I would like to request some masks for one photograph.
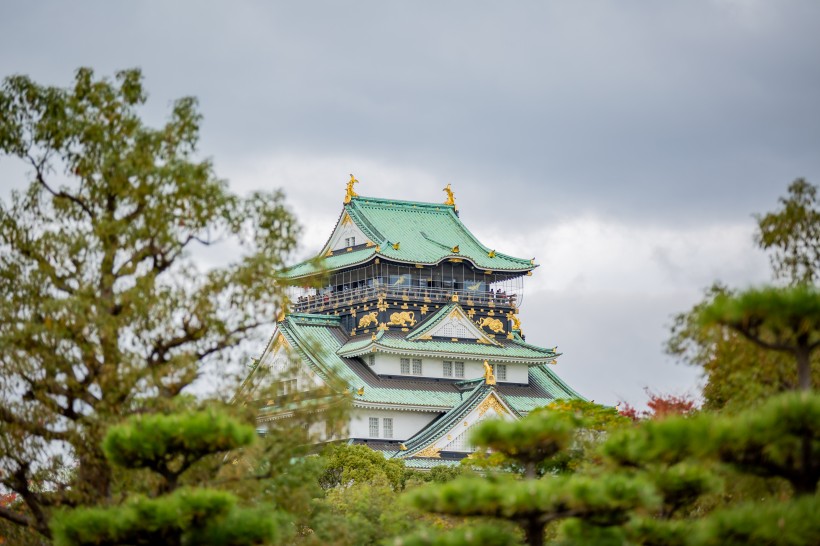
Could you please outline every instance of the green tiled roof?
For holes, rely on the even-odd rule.
[[[278,325],[283,334],[311,368],[327,382],[331,383],[334,378],[343,382],[344,388],[352,390],[354,400],[368,402],[438,407],[448,409],[460,402],[460,394],[455,388],[451,392],[413,388],[387,388],[367,385],[365,380],[352,370],[349,364],[336,353],[342,347],[340,322],[337,317],[330,318],[324,315],[292,314]],[[360,386],[365,386],[364,394],[359,396],[356,392]]]
[[[369,247],[354,251],[341,253],[328,257],[316,258],[302,262],[283,271],[278,276],[289,279],[299,278],[314,275],[318,273],[336,270],[366,262],[376,255],[375,247]]]
[[[383,379],[375,374],[364,364],[355,359],[346,358],[340,355],[341,349],[355,343],[371,343],[370,337],[346,343],[347,335],[342,331],[340,317],[322,315],[294,313],[289,315],[277,325],[279,330],[306,365],[332,387],[350,394],[355,402],[436,408],[444,412],[462,404],[466,396],[462,389],[454,383],[434,381],[413,378]],[[529,367],[530,386],[522,386],[499,384],[496,388],[515,411],[525,412],[549,402],[551,398],[582,398],[566,385],[543,364]],[[449,343],[456,346],[475,347],[484,351],[501,348],[485,345],[462,343]],[[380,331],[376,341],[380,342],[393,337]],[[432,342],[406,342],[413,344],[428,344]],[[362,395],[357,392],[360,387],[365,387]],[[504,339],[504,344],[513,343]]]
[[[429,340],[410,340],[398,335],[388,333],[375,339],[367,337],[352,340],[340,348],[338,354],[342,356],[355,357],[372,352],[374,347],[378,351],[399,354],[424,354],[435,353],[477,360],[488,358],[500,361],[538,364],[548,362],[559,355],[550,350],[537,347],[515,340],[499,339],[499,345],[480,344],[472,340],[455,342],[448,340],[437,339]]]
[[[551,370],[545,365],[530,367],[529,372],[529,379],[530,383],[538,386],[555,399],[578,399],[585,400],[585,398],[575,391],[564,382]],[[528,412],[538,407],[545,405],[543,399],[534,398],[525,394],[517,394],[511,389],[504,393],[504,399],[519,412]]]
[[[343,252],[330,257],[322,257],[295,265],[281,274],[285,278],[295,278],[313,274],[319,271],[338,269],[366,261],[376,254],[390,260],[413,264],[433,265],[449,258],[461,258],[484,270],[522,272],[530,271],[535,267],[530,260],[513,257],[496,251],[490,258],[491,249],[483,245],[462,223],[451,205],[394,200],[356,196],[345,207],[345,211],[353,221],[380,249],[378,253],[371,247],[352,252]],[[454,247],[458,247],[458,252],[453,252]],[[393,248],[397,242],[399,249]]]
[[[461,464],[461,460],[451,459],[438,459],[416,458],[407,458],[409,459],[404,459],[405,467],[408,468],[423,470],[428,470],[440,466],[458,466]]]

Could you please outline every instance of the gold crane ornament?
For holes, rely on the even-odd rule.
[[[453,192],[451,188],[451,184],[448,183],[446,187],[442,190],[446,193],[447,197],[444,204],[449,206],[453,206],[456,211],[457,209]]]
[[[484,373],[485,383],[488,385],[496,385],[496,380],[493,373],[493,369],[486,359],[483,364],[485,372]]]

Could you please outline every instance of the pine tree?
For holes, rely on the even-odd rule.
[[[811,286],[800,285],[792,288],[766,288],[749,290],[733,296],[724,294],[718,295],[712,303],[700,311],[700,323],[705,326],[719,324],[729,327],[754,343],[766,349],[792,355],[796,363],[799,389],[806,391],[812,389],[812,354],[820,345],[820,291]]]
[[[539,478],[536,470],[539,465],[549,468],[569,450],[584,425],[583,420],[572,414],[553,411],[539,411],[513,422],[495,420],[484,423],[474,432],[471,441],[476,445],[493,449],[516,461],[526,469],[524,479],[510,475],[479,477],[462,477],[441,485],[427,486],[409,493],[410,501],[417,507],[431,512],[466,517],[482,517],[513,522],[523,531],[527,545],[543,546],[546,525],[570,518],[583,518],[599,529],[624,524],[636,508],[657,506],[658,499],[648,484],[639,479],[617,475],[548,474]],[[433,544],[477,544],[464,533],[459,531],[441,537]]]
[[[157,545],[173,546],[190,544],[235,546],[273,543],[279,536],[275,512],[268,507],[240,508],[234,495],[226,491],[185,485],[181,482],[192,467],[204,458],[247,446],[255,440],[256,433],[252,426],[242,425],[226,415],[213,410],[165,415],[144,415],[132,417],[126,423],[109,428],[101,449],[110,463],[124,469],[150,471],[154,476],[146,476],[147,481],[155,485],[142,494],[128,493],[122,503],[69,510],[56,514],[51,524],[56,546],[97,546],[106,544]]]

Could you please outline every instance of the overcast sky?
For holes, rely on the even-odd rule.
[[[451,183],[465,223],[486,245],[542,264],[525,284],[522,324],[529,341],[562,350],[558,373],[583,394],[599,402],[644,402],[643,388],[675,393],[698,392],[699,372],[675,363],[661,351],[672,314],[690,308],[714,279],[742,287],[769,279],[767,258],[753,246],[754,212],[773,210],[789,182],[800,175],[820,184],[820,1],[740,0],[505,2],[381,2],[0,2],[0,77],[23,72],[39,82],[67,86],[77,66],[90,66],[103,76],[128,67],[142,68],[151,98],[144,114],[152,124],[162,123],[175,97],[198,96],[204,118],[201,149],[236,191],[283,188],[305,229],[301,256],[318,251],[338,217],[348,173],[355,173],[361,195],[442,202],[444,185]],[[22,181],[19,167],[1,159],[0,178],[3,198]]]

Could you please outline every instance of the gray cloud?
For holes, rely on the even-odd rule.
[[[142,66],[152,98],[144,113],[152,123],[161,123],[174,97],[197,95],[204,115],[202,153],[214,157],[220,173],[239,189],[285,187],[307,228],[306,251],[331,228],[347,173],[356,172],[365,194],[426,200],[441,199],[440,186],[452,181],[466,222],[500,248],[513,247],[554,267],[544,235],[581,217],[594,216],[606,225],[676,236],[702,227],[751,225],[750,213],[771,209],[790,181],[801,175],[820,183],[820,58],[820,3],[812,1],[719,0],[648,2],[626,0],[619,2],[453,2],[430,4],[376,2],[281,2],[5,3],[0,21],[0,75],[25,72],[41,82],[67,85],[76,66],[87,65],[108,76],[121,67]],[[658,335],[650,342],[642,333],[657,328],[671,312],[686,307],[713,275],[749,283],[766,277],[750,245],[727,261],[724,253],[703,254],[715,264],[696,267],[666,241],[657,242],[654,265],[666,271],[666,291],[644,300],[628,320],[598,321],[597,304],[611,309],[636,294],[613,283],[598,286],[583,253],[564,253],[559,265],[574,282],[561,294],[563,323],[578,328],[560,333],[583,347],[579,338],[632,340],[608,356],[622,377],[645,372],[636,363],[659,360]],[[19,186],[19,170],[1,161],[0,186]],[[582,352],[591,367],[604,357]],[[587,299],[594,290],[602,290],[600,298]]]

